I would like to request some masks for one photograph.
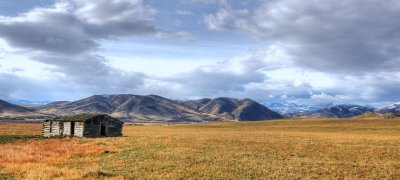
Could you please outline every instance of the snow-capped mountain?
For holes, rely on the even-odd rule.
[[[316,111],[297,112],[285,114],[287,117],[298,118],[348,118],[356,116],[358,116],[367,112],[373,112],[375,108],[366,106],[354,105],[346,104],[343,104],[339,105],[334,105],[330,107],[321,109]]]
[[[399,114],[400,116],[400,102],[392,104],[391,105],[383,106],[376,108],[375,111],[381,113],[392,113]]]
[[[316,111],[322,109],[331,107],[338,104],[339,103],[334,102],[330,103],[319,104],[313,105],[307,105],[303,104],[299,105],[299,104],[283,102],[284,103],[265,103],[264,105],[277,112],[284,115],[287,114],[298,112],[309,112]]]

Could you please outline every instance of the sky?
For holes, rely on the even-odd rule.
[[[38,101],[76,100],[97,94],[134,94],[143,95],[154,94],[179,100],[222,97],[251,98],[263,103],[286,102],[300,104],[315,104],[335,102],[369,105],[389,104],[400,101],[400,6],[400,2],[395,0],[327,0],[323,2],[315,0],[304,1],[300,0],[103,0],[22,0],[18,1],[0,1],[0,99],[10,100],[15,99]]]

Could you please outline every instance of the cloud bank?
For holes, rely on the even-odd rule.
[[[145,94],[157,94],[178,99],[225,96],[238,97],[248,97],[264,102],[289,101],[299,103],[318,103],[335,101],[357,103],[375,103],[400,101],[397,89],[400,85],[400,44],[400,22],[400,3],[390,0],[383,3],[376,0],[329,0],[323,3],[314,0],[308,1],[293,0],[249,1],[211,0],[206,1],[188,0],[177,0],[177,8],[172,11],[171,23],[174,28],[164,28],[168,22],[157,21],[158,14],[169,8],[149,6],[146,1],[136,0],[100,0],[95,2],[87,0],[58,0],[54,4],[35,8],[15,16],[0,16],[0,38],[6,42],[12,53],[21,55],[47,66],[46,71],[52,72],[51,80],[36,81],[32,78],[25,78],[20,76],[22,69],[18,67],[11,71],[0,65],[0,81],[8,86],[2,88],[1,97],[27,97],[23,89],[36,90],[33,96],[43,99],[43,91],[52,91],[56,92],[51,99],[65,98],[70,91],[71,99],[93,94],[111,94],[122,93]],[[210,42],[213,36],[220,35],[238,37],[237,33],[253,38],[254,44],[264,44],[260,46],[250,44],[248,54],[238,54],[237,58],[221,59],[215,63],[195,68],[191,71],[162,77],[115,68],[109,58],[102,55],[104,41],[122,41],[134,37],[139,37],[145,40],[161,38],[181,39],[188,43],[195,44],[191,31],[205,33],[201,37],[210,39],[195,39],[201,42]],[[177,28],[175,22],[185,23],[186,20],[203,22],[188,30],[165,30]],[[9,51],[0,49],[0,61],[6,61]],[[200,14],[194,7],[204,8],[211,7]],[[229,38],[223,43],[230,44]],[[25,83],[12,83],[17,81]],[[222,46],[219,51],[224,51]]]
[[[323,89],[332,93],[351,94],[361,93],[361,97],[365,99],[384,100],[398,100],[398,94],[393,92],[389,86],[400,86],[398,81],[400,66],[400,47],[398,43],[400,36],[399,27],[400,3],[391,0],[384,3],[374,0],[361,1],[351,0],[328,1],[321,3],[317,1],[285,0],[276,1],[264,1],[261,6],[254,9],[244,9],[221,8],[214,14],[205,15],[204,19],[209,29],[221,31],[235,31],[245,33],[265,41],[270,46],[278,46],[289,58],[295,68],[301,68],[307,71],[316,71],[333,75],[343,83],[329,89]],[[336,89],[345,89],[349,91],[340,91]]]
[[[0,17],[0,37],[3,39],[12,47],[20,50],[32,60],[50,65],[52,71],[63,74],[76,84],[87,88],[79,88],[94,93],[128,92],[143,83],[144,74],[124,72],[108,65],[108,60],[97,53],[101,47],[100,40],[115,39],[131,36],[148,35],[157,35],[165,33],[174,34],[158,29],[153,22],[153,16],[157,11],[138,0],[102,0],[94,2],[87,0],[61,0],[48,7],[39,7],[14,17]]]
[[[220,30],[231,30],[244,32],[265,40],[269,43],[276,43],[283,44],[286,51],[293,59],[299,65],[323,71],[338,71],[344,73],[368,73],[372,70],[377,71],[398,71],[400,66],[392,66],[400,63],[399,55],[400,49],[398,42],[400,37],[399,28],[400,3],[392,0],[384,3],[374,0],[363,1],[351,0],[328,1],[321,3],[316,1],[285,0],[281,1],[267,1],[260,7],[254,10],[242,9],[220,9],[217,13],[204,17],[209,29]]]

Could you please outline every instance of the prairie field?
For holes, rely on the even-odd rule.
[[[164,126],[159,125],[147,126],[125,126],[123,130],[124,137],[112,138],[41,138],[41,124],[0,124],[0,179],[339,179],[400,179],[400,120],[354,119],[312,119],[297,120],[288,120],[253,122],[216,122],[200,124]]]

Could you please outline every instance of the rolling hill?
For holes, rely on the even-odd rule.
[[[367,112],[363,114],[358,116],[352,117],[355,119],[394,119],[400,117],[396,115],[397,114],[391,113],[383,113],[371,112]]]
[[[32,109],[17,105],[12,104],[0,99],[0,118],[6,118],[10,117],[15,118],[25,117],[38,116],[46,116],[43,114],[39,113],[36,111]]]
[[[153,122],[197,122],[219,120],[230,120],[247,121],[275,119],[283,118],[279,114],[252,100],[248,99],[241,100],[229,98],[203,99],[183,102],[172,100],[156,95],[141,96],[139,95],[122,94],[120,95],[97,95],[73,102],[56,102],[41,106],[34,107],[38,111],[44,113],[56,115],[71,115],[81,113],[103,113],[108,114],[126,121]]]
[[[271,119],[278,119],[283,118],[281,115],[258,103],[250,99],[246,99],[240,100],[232,98],[220,97],[222,98],[210,99],[203,99],[191,101],[186,101],[182,103],[189,106],[201,112],[214,115],[223,117],[227,119],[230,119],[242,121],[251,121]]]

